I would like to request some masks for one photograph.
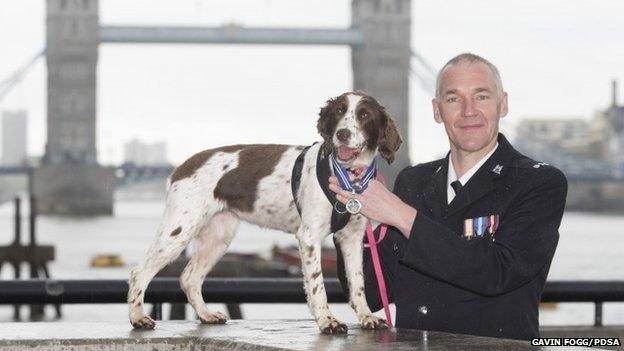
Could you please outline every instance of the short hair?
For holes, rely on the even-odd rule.
[[[442,76],[445,70],[449,67],[457,64],[466,62],[469,63],[474,63],[476,62],[485,64],[490,70],[493,73],[497,87],[497,92],[500,97],[504,96],[503,95],[503,86],[501,78],[499,71],[496,66],[486,59],[478,55],[471,53],[463,53],[456,56],[447,62],[438,73],[436,80],[436,87],[435,96],[438,100],[441,96],[442,92],[441,90]]]

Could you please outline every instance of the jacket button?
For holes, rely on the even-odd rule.
[[[423,305],[424,306],[420,306],[418,310],[420,314],[426,315],[428,311],[428,310],[427,306]]]

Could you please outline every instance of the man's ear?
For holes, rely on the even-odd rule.
[[[508,113],[508,96],[507,92],[504,92],[502,97],[501,100],[501,107],[500,118],[504,118]]]
[[[396,152],[399,148],[402,142],[402,139],[396,127],[396,124],[393,118],[388,115],[384,109],[383,113],[385,114],[387,123],[385,128],[383,129],[378,141],[378,149],[381,156],[390,164],[394,161],[394,157]]]
[[[337,102],[337,98],[332,98],[327,100],[325,105],[321,108],[319,113],[319,117],[317,121],[317,130],[318,132],[324,140],[325,147],[331,148],[332,144],[332,138],[336,122],[333,114],[334,106]]]
[[[441,116],[439,103],[437,99],[435,98],[433,99],[432,100],[432,104],[434,119],[436,122],[440,124],[443,123],[442,117]]]

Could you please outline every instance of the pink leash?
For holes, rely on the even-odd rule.
[[[377,244],[381,242],[385,237],[387,229],[387,225],[382,223],[380,226],[380,233],[378,242],[375,240],[372,225],[369,219],[366,227],[367,243],[363,246],[370,248],[372,260],[379,291],[387,321],[390,328],[394,327],[393,326],[389,306],[387,291],[386,286],[381,267],[379,256],[377,249]],[[385,185],[385,180],[382,174],[378,170],[377,175],[377,179]]]

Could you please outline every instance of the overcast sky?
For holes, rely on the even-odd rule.
[[[98,148],[100,161],[105,164],[122,161],[123,143],[135,137],[147,141],[167,141],[169,160],[178,163],[197,151],[218,145],[253,142],[309,144],[318,139],[315,128],[318,109],[327,98],[351,89],[350,49],[343,47],[106,44],[100,46],[98,73]],[[503,131],[511,131],[520,119],[528,117],[588,117],[611,102],[610,80],[624,78],[624,0],[586,1],[412,0],[412,47],[437,68],[458,53],[470,51],[488,58],[499,67],[510,102],[510,113],[503,123]],[[347,27],[350,23],[350,1],[326,0],[176,0],[100,0],[100,23],[105,24],[194,25],[218,25],[232,23],[250,26]],[[0,1],[0,80],[6,77],[45,45],[45,1],[41,0]],[[0,103],[0,110],[26,109],[29,114],[29,153],[42,154],[45,142],[45,65],[42,59],[27,78]],[[411,106],[410,146],[413,163],[431,159],[445,152],[449,146],[442,127],[433,122],[430,104],[431,96],[413,79],[410,90]]]

